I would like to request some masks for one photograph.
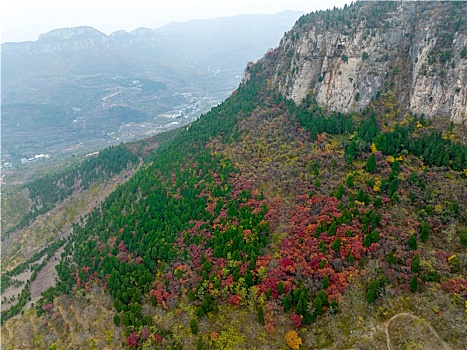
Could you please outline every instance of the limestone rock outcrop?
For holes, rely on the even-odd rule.
[[[455,122],[465,122],[467,118],[467,2],[358,2],[343,9],[317,12],[303,16],[283,38],[277,50],[284,53],[282,62],[276,66],[275,83],[279,85],[281,92],[299,104],[310,91],[320,104],[330,110],[345,112],[361,110],[380,94],[386,91],[395,94],[402,107],[418,114],[422,113],[429,117],[448,117]]]

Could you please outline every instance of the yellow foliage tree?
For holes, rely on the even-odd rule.
[[[375,192],[379,192],[381,189],[381,184],[382,184],[381,180],[376,180],[375,184],[373,188],[373,189]]]
[[[292,330],[293,331],[289,331],[285,336],[285,339],[288,346],[293,349],[296,350],[298,350],[302,344],[302,339],[301,339],[296,331]]]

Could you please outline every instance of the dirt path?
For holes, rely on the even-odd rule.
[[[25,308],[27,310],[31,307],[32,303],[36,303],[40,298],[42,292],[55,285],[55,278],[58,277],[55,267],[60,261],[61,254],[64,250],[64,245],[58,249],[45,265],[38,273],[35,280],[31,282],[29,289],[31,294],[31,300],[27,303]]]
[[[400,313],[395,315],[384,324],[384,327],[387,339],[387,346],[388,350],[393,350],[391,347],[390,337],[389,333],[388,328],[391,322],[398,318],[403,316],[408,317],[414,320],[423,321],[429,329],[433,335],[442,346],[442,349],[448,350],[452,350],[451,349],[441,338],[435,330],[429,323],[424,321],[418,317],[412,314],[403,312],[405,313]]]

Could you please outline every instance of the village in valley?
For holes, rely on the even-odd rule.
[[[18,170],[23,166],[48,160],[53,157],[57,157],[82,154],[87,149],[99,149],[103,146],[126,142],[155,135],[159,133],[173,129],[194,121],[201,115],[220,103],[221,99],[211,96],[202,96],[198,91],[174,93],[174,100],[181,102],[164,112],[155,114],[138,122],[131,121],[118,125],[109,125],[105,128],[94,120],[93,115],[87,115],[78,107],[72,107],[69,113],[73,116],[71,128],[75,137],[69,139],[65,147],[47,147],[48,153],[41,153],[29,156],[32,152],[26,150],[16,155],[8,153],[4,154],[0,165],[1,169]],[[90,140],[85,138],[91,133],[99,136]],[[123,101],[114,101],[112,106],[107,108],[115,107]],[[107,95],[106,102],[118,95]]]
[[[34,155],[33,157],[27,158],[20,158],[20,164],[23,165],[29,164],[33,163],[37,161],[43,161],[51,158],[51,155],[49,154],[45,154],[41,153],[41,154]],[[4,162],[4,163],[0,165],[1,168],[13,168],[14,166],[14,164],[10,162]]]

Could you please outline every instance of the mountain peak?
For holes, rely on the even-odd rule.
[[[99,37],[106,37],[106,35],[98,30],[94,28],[87,26],[80,26],[76,27],[72,27],[56,29],[46,33],[40,35],[38,40],[41,41],[49,39],[55,39],[68,40],[74,38],[81,38],[86,37],[84,38]]]
[[[111,37],[120,37],[129,35],[131,34],[124,30],[120,30],[113,32],[108,36]]]

